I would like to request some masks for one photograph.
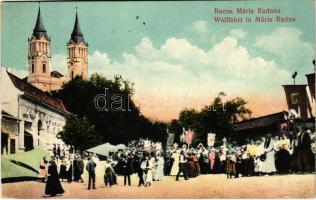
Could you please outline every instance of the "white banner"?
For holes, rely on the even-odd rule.
[[[209,147],[212,146],[214,146],[216,134],[214,133],[208,133],[207,138],[207,143]]]
[[[193,131],[189,129],[189,130],[185,132],[185,140],[187,144],[192,144],[192,141],[194,132]]]
[[[165,145],[169,146],[172,146],[174,142],[174,138],[175,134],[173,133],[169,133],[168,136],[167,140],[167,144]]]
[[[180,136],[180,143],[184,143],[185,141],[185,133],[182,133]]]

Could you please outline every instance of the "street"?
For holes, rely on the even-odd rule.
[[[153,182],[152,186],[147,188],[141,187],[137,187],[138,181],[138,177],[135,175],[132,176],[132,187],[123,186],[123,176],[118,177],[118,185],[115,185],[110,188],[104,186],[102,173],[98,172],[96,185],[97,189],[93,190],[87,190],[87,178],[84,174],[85,183],[70,183],[63,182],[62,184],[65,191],[64,195],[53,198],[311,198],[316,196],[315,183],[316,183],[315,174],[301,175],[295,175],[252,177],[248,177],[236,179],[227,179],[225,175],[202,175],[196,178],[192,178],[186,182],[182,176],[178,182],[174,180],[174,177],[165,177],[164,181]],[[45,188],[45,184],[37,181],[27,181],[25,182],[8,183],[2,185],[2,198],[50,198],[52,197],[43,197]]]

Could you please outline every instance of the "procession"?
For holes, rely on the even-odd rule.
[[[86,152],[71,154],[67,157],[60,154],[60,151],[54,150],[50,162],[44,158],[41,164],[40,178],[46,183],[45,194],[53,196],[64,192],[60,184],[59,180],[69,182],[84,182],[82,177],[83,173],[88,173],[88,190],[93,189],[97,189],[95,183],[97,179],[104,179],[104,187],[111,187],[121,183],[117,182],[117,176],[124,176],[124,186],[128,186],[149,187],[157,181],[164,181],[164,177],[168,176],[173,177],[175,181],[180,181],[182,178],[188,181],[192,178],[209,174],[226,174],[227,179],[238,178],[242,178],[254,176],[276,176],[290,174],[307,174],[315,172],[315,160],[316,148],[315,144],[316,134],[301,126],[298,131],[280,136],[273,137],[269,134],[257,141],[251,140],[246,140],[244,144],[240,146],[234,141],[229,141],[225,138],[222,139],[222,143],[219,147],[214,147],[215,138],[210,134],[207,148],[202,143],[194,147],[191,145],[192,141],[192,131],[185,131],[185,142],[182,146],[175,143],[168,149],[162,149],[160,141],[156,143],[146,140],[134,141],[124,149],[120,149],[116,151],[109,151],[108,156],[104,156]],[[104,173],[104,177],[96,177],[95,172],[97,168],[101,169]],[[138,178],[138,183],[131,183],[131,174],[137,174]]]
[[[3,19],[1,36],[0,97],[1,163],[1,198],[30,199],[52,198],[57,199],[135,199],[242,198],[312,198],[316,196],[315,188],[316,128],[315,55],[314,51],[313,22],[308,16],[315,16],[310,0],[302,0],[301,8],[291,1],[285,3],[278,0],[267,6],[264,1],[249,5],[235,1],[228,4],[224,1],[178,2],[72,2],[28,2],[4,1],[2,8]],[[283,19],[292,18],[301,21],[284,20],[280,23],[277,18]],[[262,23],[262,19],[273,19]],[[217,19],[239,19],[225,21]]]

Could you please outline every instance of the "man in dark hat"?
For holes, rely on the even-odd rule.
[[[179,170],[176,176],[176,181],[179,181],[179,177],[182,172],[184,176],[185,181],[186,180],[188,180],[187,173],[187,165],[186,167],[187,161],[184,151],[182,149],[179,159]]]
[[[124,176],[124,187],[127,183],[128,180],[128,185],[131,186],[131,182],[130,175],[131,175],[133,171],[132,166],[132,159],[130,155],[126,156],[125,154],[123,157],[122,167]]]
[[[90,190],[92,184],[92,188],[95,189],[96,189],[95,184],[95,172],[96,164],[90,156],[88,158],[88,162],[86,166],[86,170],[88,171],[88,180],[89,178],[88,185],[88,190]]]

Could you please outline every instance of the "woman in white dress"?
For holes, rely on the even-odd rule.
[[[262,165],[262,172],[265,173],[272,173],[276,172],[275,161],[274,141],[271,136],[273,135],[269,134],[266,137],[266,139],[264,145],[264,151],[266,155],[266,159],[264,161]]]
[[[171,157],[174,160],[173,163],[170,174],[172,176],[176,176],[179,170],[179,164],[180,150],[175,150],[177,151],[174,151]]]
[[[157,166],[154,178],[155,181],[159,181],[162,180],[164,173],[164,159],[159,153],[157,156],[157,160],[156,164]]]
[[[143,171],[143,179],[145,183],[144,187],[145,186],[146,187],[151,185],[153,177],[152,176],[152,170],[153,164],[151,160],[150,158],[149,160],[149,156],[146,156],[144,161],[142,162],[141,167]]]

